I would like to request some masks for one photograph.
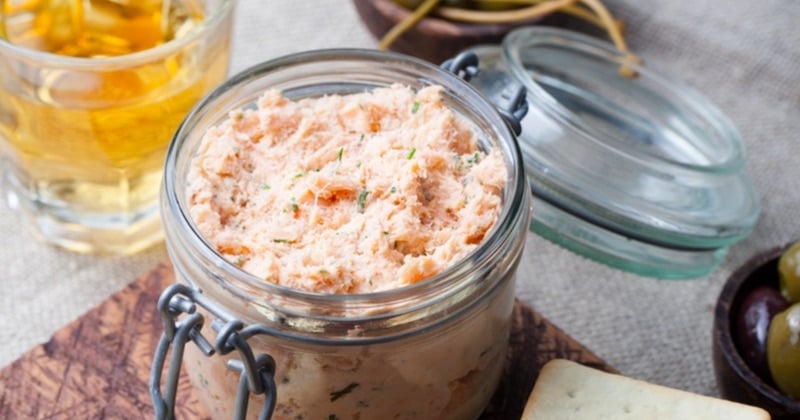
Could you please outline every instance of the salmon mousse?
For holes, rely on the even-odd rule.
[[[517,178],[510,134],[488,103],[459,107],[461,97],[439,85],[415,87],[397,84],[351,93],[300,98],[273,89],[247,97],[249,105],[223,114],[223,120],[195,136],[179,174],[184,210],[195,225],[192,234],[202,236],[204,250],[209,247],[242,270],[233,270],[214,255],[213,269],[187,267],[177,271],[222,308],[198,309],[205,317],[220,316],[260,325],[262,333],[247,338],[254,354],[271,356],[274,361],[274,419],[476,419],[487,406],[499,383],[507,357],[516,268],[525,240],[530,198],[525,180]],[[241,407],[238,399],[239,373],[230,369],[238,354],[209,357],[196,346],[187,346],[184,361],[189,376],[212,419],[228,418]],[[250,419],[267,400],[264,395],[249,395]],[[174,255],[192,252],[175,246]]]
[[[264,93],[253,107],[231,111],[225,121],[207,131],[189,170],[187,192],[190,215],[203,237],[225,258],[255,276],[286,287],[323,294],[361,294],[401,288],[439,274],[478,247],[499,218],[507,173],[501,151],[481,149],[473,126],[444,103],[442,86],[430,86],[415,90],[400,84],[359,93],[290,100],[274,89]]]

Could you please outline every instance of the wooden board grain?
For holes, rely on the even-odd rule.
[[[162,263],[78,319],[57,332],[49,341],[32,349],[14,362],[0,370],[0,419],[132,419],[153,418],[153,412],[147,384],[152,356],[162,329],[155,305],[160,292],[174,280],[172,266]],[[564,358],[609,371],[614,370],[587,349],[523,303],[517,302],[514,309],[512,334],[505,372],[500,386],[485,414],[483,419],[513,419],[519,417],[542,365],[553,358]],[[180,419],[203,419],[208,418],[184,375],[180,383],[176,417]]]

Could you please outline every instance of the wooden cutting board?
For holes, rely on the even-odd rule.
[[[172,267],[167,263],[159,265],[78,319],[57,332],[49,341],[30,350],[20,358],[0,371],[0,419],[141,419],[154,417],[147,384],[152,356],[163,327],[154,306],[161,291],[174,280]],[[608,371],[614,370],[587,349],[523,303],[515,303],[507,364],[501,384],[483,418],[488,419],[518,419],[542,365],[553,358],[565,358]],[[184,374],[180,384],[176,416],[180,419],[206,419],[206,415]]]

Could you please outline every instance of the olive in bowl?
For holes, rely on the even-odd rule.
[[[800,399],[785,392],[788,386],[790,392],[793,385],[790,378],[788,385],[785,377],[800,377],[800,362],[788,371],[784,363],[775,363],[768,358],[787,360],[782,354],[791,343],[789,335],[794,328],[789,325],[794,315],[790,313],[799,308],[788,299],[779,279],[779,262],[784,266],[787,253],[800,251],[800,247],[789,245],[773,248],[751,258],[732,274],[721,290],[715,309],[712,339],[714,367],[718,388],[723,398],[761,407],[769,411],[774,419],[800,419]],[[789,348],[790,352],[800,350],[800,345],[797,349]]]
[[[500,23],[467,23],[448,20],[438,17],[430,16],[424,18],[411,28],[397,38],[389,48],[394,51],[414,56],[435,63],[439,63],[474,45],[499,43],[508,32],[515,28],[535,23],[539,19]],[[409,16],[412,12],[409,8],[403,7],[403,3],[416,3],[391,0],[352,0],[358,15],[375,38],[380,39],[394,26]]]

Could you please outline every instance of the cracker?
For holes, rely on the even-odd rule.
[[[770,415],[760,408],[654,384],[615,374],[608,373],[567,360],[558,359],[548,362],[542,369],[526,405],[522,420],[617,419],[653,419],[666,420],[670,419],[758,420],[770,419]]]

